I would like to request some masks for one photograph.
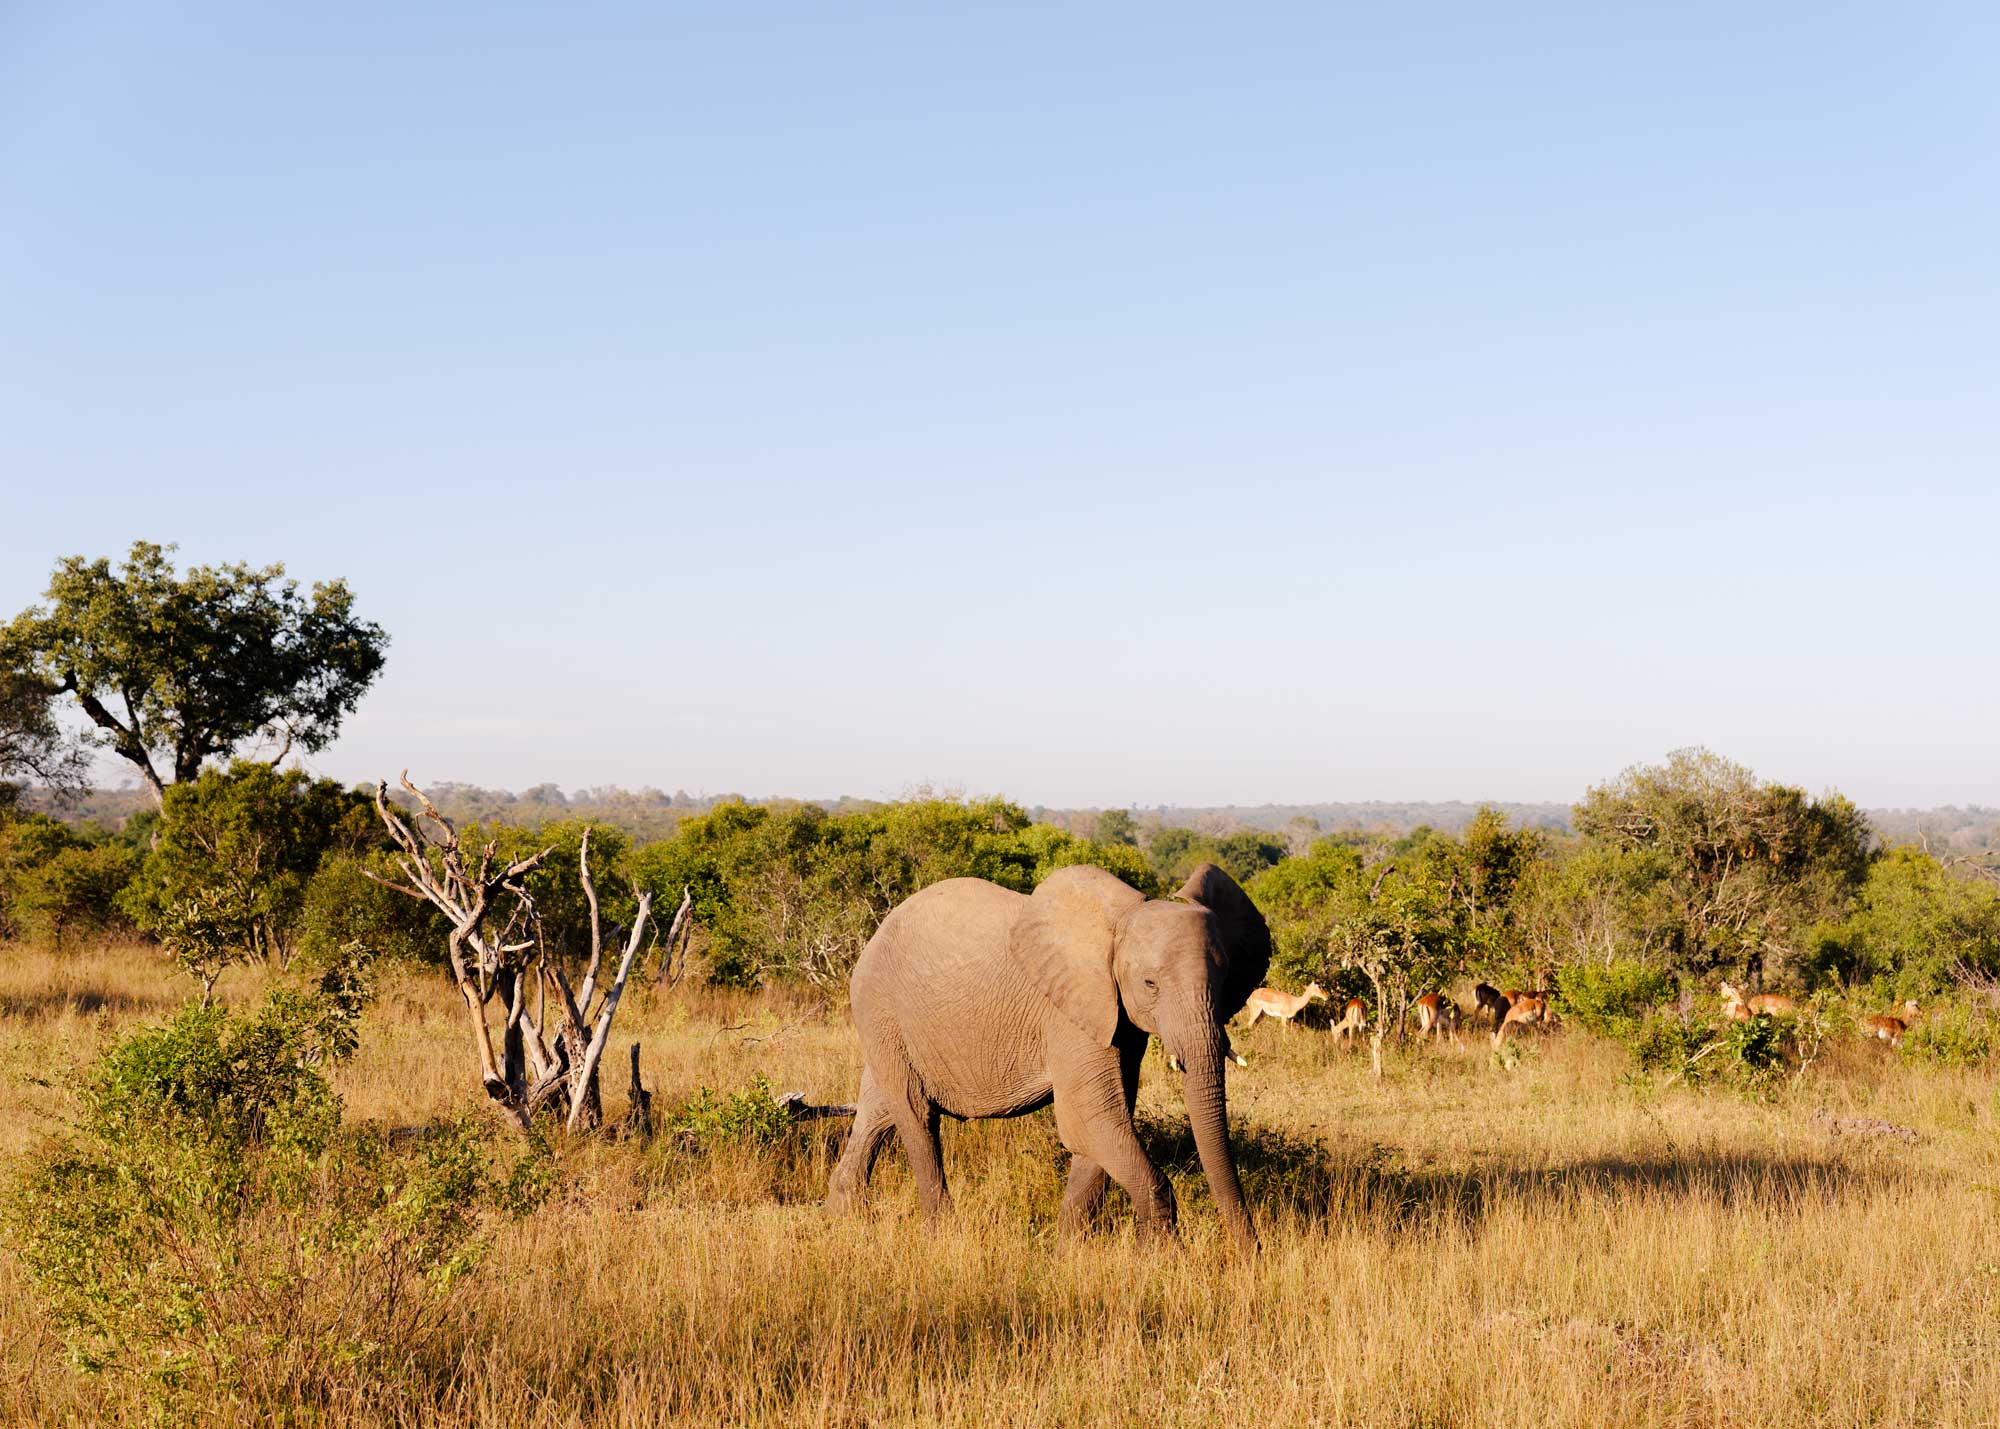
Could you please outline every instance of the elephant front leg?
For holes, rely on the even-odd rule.
[[[1103,1167],[1084,1154],[1074,1152],[1059,1216],[1058,1227],[1065,1235],[1080,1235],[1089,1231],[1109,1185],[1109,1177]]]
[[[1138,1065],[1144,1051],[1144,1042],[1123,1058],[1115,1050],[1056,1083],[1054,1100],[1059,1137],[1074,1156],[1059,1223],[1066,1232],[1084,1231],[1103,1196],[1106,1179],[1116,1180],[1132,1199],[1141,1243],[1173,1239],[1178,1214],[1170,1182],[1150,1160],[1138,1140],[1131,1113],[1136,1098]]]

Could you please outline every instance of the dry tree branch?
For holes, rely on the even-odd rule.
[[[633,962],[641,943],[651,904],[651,894],[643,891],[639,896],[636,916],[612,985],[606,993],[582,1066],[576,1073],[568,1129],[574,1132],[582,1117],[587,1099],[581,1090],[592,1085]]]

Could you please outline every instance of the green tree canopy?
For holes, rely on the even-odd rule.
[[[327,744],[382,668],[387,637],[378,625],[355,618],[351,592],[342,580],[314,585],[308,597],[283,578],[283,566],[199,566],[177,575],[162,546],[137,541],[121,568],[76,556],[59,561],[47,591],[48,604],[25,611],[0,630],[0,670],[50,696],[72,695],[95,728],[97,741],[131,763],[160,798],[168,784],[194,778],[204,763],[261,737],[314,752]]]
[[[1264,870],[1276,865],[1288,855],[1287,844],[1279,837],[1248,829],[1216,838],[1182,826],[1157,829],[1147,844],[1147,858],[1163,886],[1177,886],[1202,862],[1214,863],[1227,871],[1240,884],[1246,884]]]
[[[79,787],[88,767],[88,753],[79,741],[66,738],[54,716],[55,697],[47,684],[27,671],[0,666],[0,781],[27,776],[62,792]]]
[[[238,761],[226,770],[209,770],[166,791],[159,839],[124,898],[125,906],[140,925],[156,932],[195,921],[208,930],[233,928],[242,952],[287,960],[297,938],[307,885],[328,853],[357,854],[382,842],[368,795],[325,779],[314,780],[299,770],[277,770],[259,761]]]
[[[1812,974],[1850,985],[1877,982],[1894,998],[1930,998],[1948,987],[1960,968],[1989,977],[2000,976],[2000,888],[1956,876],[1931,856],[1915,848],[1899,847],[1884,854],[1870,869],[1848,918],[1820,930],[1810,963]]]
[[[1618,874],[1640,901],[1636,919],[1649,944],[1678,969],[1699,975],[1732,966],[1754,975],[1771,960],[1785,963],[1798,957],[1806,932],[1818,921],[1839,916],[1868,873],[1871,832],[1861,811],[1838,793],[1812,799],[1793,787],[1759,783],[1750,771],[1702,748],[1676,750],[1663,765],[1634,767],[1613,782],[1591,789],[1575,809],[1575,827],[1587,842],[1615,851],[1626,866]]]

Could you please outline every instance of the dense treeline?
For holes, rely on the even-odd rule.
[[[1152,895],[1169,890],[1204,860],[1225,866],[1263,907],[1276,936],[1274,980],[1364,992],[1393,1014],[1414,994],[1465,979],[1557,988],[1633,968],[1651,970],[1655,987],[1709,987],[1722,978],[1798,991],[1865,988],[1885,1001],[1931,998],[1961,978],[2000,976],[2000,890],[1975,861],[1877,845],[1866,816],[1839,795],[1812,798],[1696,749],[1591,789],[1572,811],[1573,832],[1518,828],[1496,810],[1482,810],[1455,834],[1421,827],[1399,837],[1348,829],[1301,839],[1248,830],[1218,835],[1176,826],[1146,828],[1123,810],[1098,814],[1085,833],[1034,820],[1015,803],[929,798],[836,811],[809,804],[724,803],[680,817],[665,836],[640,840],[549,803],[560,816],[534,824],[495,820],[464,825],[468,842],[494,841],[505,856],[557,848],[529,884],[553,937],[583,917],[573,877],[578,842],[590,827],[608,917],[625,917],[641,887],[665,907],[692,897],[698,965],[715,981],[747,986],[782,980],[835,989],[885,913],[913,891],[943,878],[974,875],[1025,891],[1065,864],[1096,863]],[[228,961],[363,944],[382,956],[436,960],[444,932],[436,914],[368,877],[391,872],[387,847],[365,792],[247,760],[167,788],[160,811],[135,813],[120,830],[80,829],[11,806],[0,820],[0,933],[61,944],[125,928],[154,935],[205,980]]]

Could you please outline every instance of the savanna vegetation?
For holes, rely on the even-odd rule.
[[[1585,791],[1563,827],[1479,808],[1449,829],[1194,822],[1114,810],[1050,819],[1003,800],[921,796],[882,805],[660,799],[615,824],[560,798],[468,805],[463,789],[346,788],[287,765],[287,750],[325,745],[381,667],[386,641],[337,582],[302,598],[275,567],[174,570],[159,547],[136,546],[127,565],[63,561],[43,605],[0,630],[0,774],[35,783],[0,800],[0,1336],[0,1420],[25,1423],[533,1424],[1232,1421],[1433,1424],[1989,1423],[2000,1416],[2000,1220],[1995,1219],[2000,883],[1987,845],[1889,837],[1846,799],[1771,784],[1708,750],[1682,750]],[[1140,1254],[1121,1204],[1086,1242],[1054,1235],[1064,1161],[1049,1114],[953,1129],[945,1152],[959,1214],[927,1228],[894,1155],[867,1216],[830,1219],[819,1206],[842,1135],[859,1072],[843,981],[876,925],[910,892],[957,875],[1028,891],[1055,869],[1089,862],[1156,896],[1210,860],[1244,883],[1274,932],[1273,984],[1334,993],[1297,1022],[1239,1033],[1231,1131],[1265,1249],[1247,1262],[1220,1235],[1172,1082],[1147,1060],[1139,1120],[1185,1211],[1179,1251]],[[1412,1000],[1439,991],[1471,1009],[1474,983],[1546,992],[1553,1017],[1519,1037],[1416,1038]],[[151,798],[114,824],[82,815],[80,733],[137,769]],[[1374,1055],[1343,1050],[1323,1030],[1349,996],[1366,1003]],[[1722,982],[1790,998],[1784,1016],[1731,1016]],[[1913,1002],[1921,1009],[1892,1047],[1863,1021]]]

